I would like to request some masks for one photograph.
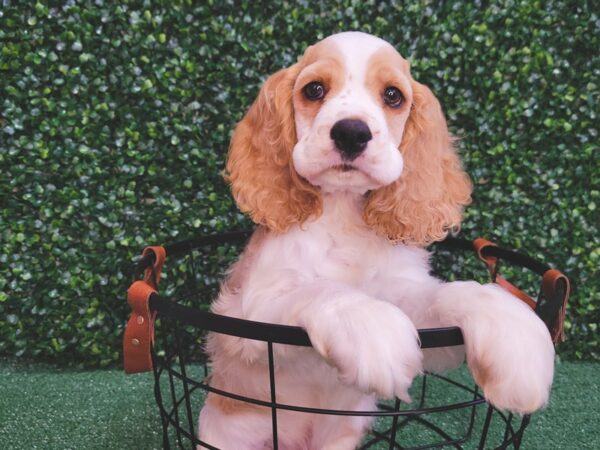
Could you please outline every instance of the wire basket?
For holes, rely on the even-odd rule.
[[[464,367],[450,375],[426,374],[416,379],[411,390],[414,401],[409,405],[396,400],[381,402],[375,411],[342,411],[277,403],[277,381],[273,347],[277,345],[312,346],[307,334],[302,328],[256,322],[217,315],[209,312],[209,305],[218,292],[221,274],[210,270],[215,267],[227,267],[240,251],[251,232],[235,232],[201,237],[166,246],[147,248],[135,267],[136,279],[144,272],[144,281],[135,281],[128,292],[128,299],[133,311],[127,326],[124,339],[125,368],[128,373],[152,370],[155,378],[154,391],[163,429],[163,449],[218,448],[198,439],[196,427],[200,410],[208,393],[255,405],[270,412],[272,425],[272,449],[279,449],[278,411],[293,411],[297,414],[372,416],[375,420],[371,430],[361,443],[359,449],[428,449],[432,448],[487,449],[519,448],[530,417],[501,412],[488,404]],[[480,279],[484,276],[501,285],[530,305],[547,325],[556,343],[561,337],[564,313],[569,293],[569,280],[559,272],[525,255],[498,247],[480,238],[472,242],[455,238],[448,238],[434,246],[433,271],[442,278],[453,279],[457,273],[464,277]],[[209,362],[203,346],[208,332],[219,333],[267,342],[270,394],[270,401],[253,399],[211,387]],[[458,327],[419,330],[421,348],[428,348],[461,345],[464,339]],[[504,273],[536,290],[533,298],[498,274],[501,260]],[[485,266],[472,264],[478,260],[469,254],[474,254],[485,262]],[[451,267],[451,273],[445,274],[435,267]],[[157,293],[158,282],[163,279],[162,296]],[[165,254],[169,256],[169,265],[163,269]]]

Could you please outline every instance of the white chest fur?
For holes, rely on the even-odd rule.
[[[375,234],[362,220],[363,197],[355,195],[334,194],[324,196],[324,213],[318,219],[292,229],[281,235],[270,234],[266,236],[248,269],[248,281],[242,294],[243,309],[248,313],[254,307],[250,304],[257,300],[259,286],[269,290],[269,297],[280,287],[282,292],[316,280],[325,280],[342,283],[372,295],[394,296],[384,284],[398,278],[416,280],[428,277],[428,254],[424,250],[399,244],[395,245],[384,238]],[[246,288],[252,286],[251,291]]]

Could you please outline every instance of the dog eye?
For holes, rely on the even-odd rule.
[[[389,106],[393,108],[397,108],[401,106],[404,101],[404,97],[399,89],[394,87],[387,87],[384,91],[383,97],[385,103]]]
[[[303,96],[309,100],[314,101],[319,100],[323,98],[325,94],[325,90],[323,84],[317,81],[313,81],[304,86],[303,91]]]

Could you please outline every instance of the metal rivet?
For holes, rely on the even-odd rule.
[[[140,345],[140,341],[136,338],[133,338],[131,342],[133,346],[137,346],[136,347]]]
[[[137,319],[137,323],[141,325],[142,324],[144,323],[144,317],[142,316],[138,316]]]

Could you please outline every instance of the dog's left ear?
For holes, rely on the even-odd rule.
[[[434,241],[443,240],[449,231],[459,229],[463,206],[469,203],[472,187],[469,177],[463,170],[459,159],[453,148],[453,137],[449,134],[444,116],[439,103],[428,87],[413,81],[413,104],[400,147],[404,161],[404,170],[399,179],[389,185],[370,192],[364,212],[364,219],[375,231],[395,241],[424,246]]]
[[[296,135],[292,97],[292,91],[299,68],[297,64],[289,68],[281,70],[269,77],[261,89],[257,98],[245,116],[235,129],[229,150],[226,180],[230,182],[233,195],[240,209],[249,214],[254,222],[277,232],[285,232],[291,225],[305,222],[309,217],[320,215],[322,207],[320,194],[317,189],[299,176],[292,165],[292,153],[296,140]]]

